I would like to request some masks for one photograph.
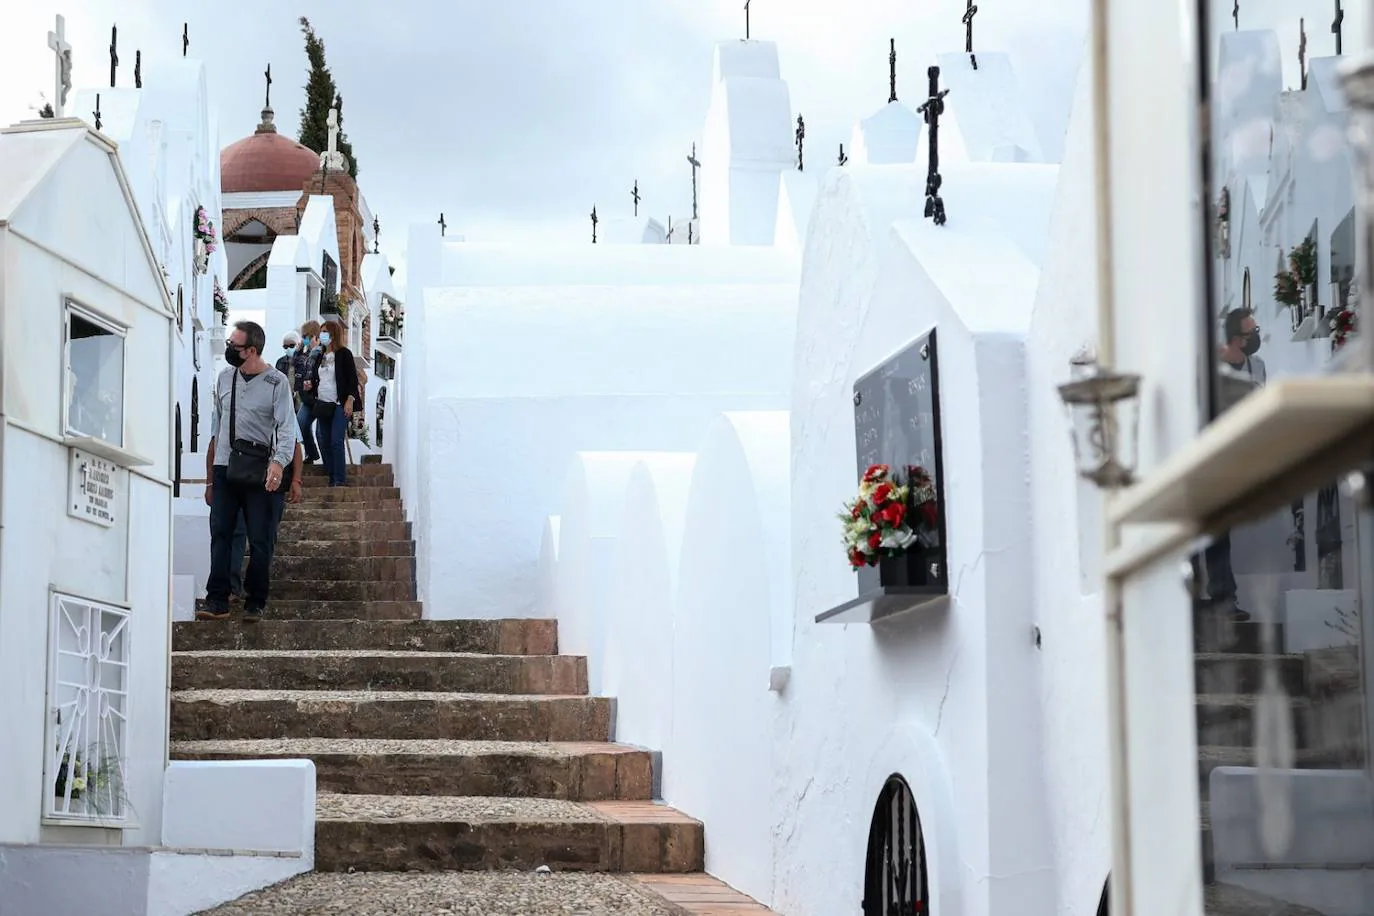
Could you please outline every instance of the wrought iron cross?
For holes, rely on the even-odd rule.
[[[839,146],[838,166],[842,166],[846,165],[848,161],[848,157],[845,152],[843,142]]]
[[[266,85],[264,109],[271,109],[270,94],[273,81],[271,73],[271,66],[269,62],[265,71],[265,81]]]
[[[116,85],[117,69],[119,63],[119,59],[117,51],[117,25],[113,25],[112,31],[111,43],[109,47],[110,61],[110,87],[115,89]]]
[[[95,120],[95,127],[98,132],[102,127],[101,98],[100,94],[97,93],[96,107],[93,113]]]
[[[374,253],[379,253],[379,241],[380,231],[379,216],[374,215],[373,227],[374,235]]]
[[[889,103],[896,102],[898,98],[896,86],[897,58],[895,47],[895,38],[890,38],[890,54],[889,58],[890,70],[890,90]]]
[[[135,83],[135,88],[142,89],[141,63],[141,49],[137,49],[136,52],[134,75]]]
[[[1299,59],[1301,82],[1301,89],[1306,90],[1308,81],[1307,62],[1306,58],[1307,50],[1307,34],[1305,30],[1305,20],[1300,18],[1300,38],[1298,55]]]
[[[187,56],[189,45],[189,24],[184,22],[183,27],[183,34],[182,38],[183,48],[183,57]]]
[[[745,0],[744,7],[746,26],[746,36],[745,41],[750,40],[750,4],[751,0]]]
[[[797,121],[797,127],[795,133],[795,143],[798,155],[797,162],[797,167],[799,171],[804,171],[804,149],[805,127],[803,116],[799,113]]]
[[[595,204],[590,214],[592,226],[592,243],[597,245],[597,228],[599,220]]]
[[[438,224],[441,230],[441,236],[446,236],[446,228],[447,226],[444,214],[445,213],[441,212],[438,222]]]
[[[638,189],[637,180],[636,178],[632,191],[632,198],[634,205],[634,214],[637,218],[638,207],[641,200],[642,199]]]
[[[1240,5],[1239,0],[1234,0],[1234,3],[1232,13],[1235,30],[1239,30],[1239,17]]]
[[[944,111],[944,99],[950,90],[939,90],[940,67],[931,65],[928,69],[929,87],[929,98],[917,109],[923,115],[926,126],[929,146],[926,197],[924,216],[932,219],[937,226],[946,224],[946,216],[944,204],[940,194],[942,179],[939,173],[938,142],[939,117]]]
[[[695,244],[693,231],[694,227],[694,223],[689,223],[688,228],[688,244],[690,245]]]
[[[1331,25],[1331,31],[1335,37],[1335,51],[1337,57],[1343,55],[1343,28],[1344,10],[1342,4],[1342,0],[1335,0],[1335,17]]]
[[[687,159],[692,169],[693,215],[693,219],[698,218],[698,195],[697,172],[700,166],[700,163],[696,156],[695,142],[693,144],[691,153]]]
[[[58,14],[55,24],[55,31],[48,33],[48,46],[55,54],[54,93],[52,104],[55,118],[63,118],[65,103],[71,87],[72,46],[65,40],[65,18]]]
[[[976,56],[973,52],[973,36],[974,18],[978,11],[978,6],[971,0],[967,0],[966,10],[962,18],[966,31],[966,53],[969,54],[973,69],[978,69]]]

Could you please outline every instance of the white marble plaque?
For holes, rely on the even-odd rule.
[[[117,489],[121,482],[116,465],[109,461],[98,458],[74,448],[70,453],[68,515],[106,527],[112,527],[115,521],[114,508],[116,501]]]

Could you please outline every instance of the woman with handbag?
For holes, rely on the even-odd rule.
[[[353,354],[347,347],[347,331],[339,321],[331,318],[323,323],[319,339],[324,351],[315,364],[311,379],[316,396],[314,411],[316,426],[316,442],[332,487],[346,485],[346,460],[345,439],[356,401],[359,380]]]

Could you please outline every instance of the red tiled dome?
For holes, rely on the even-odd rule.
[[[275,191],[300,191],[308,178],[320,169],[320,155],[306,147],[275,132],[276,131],[255,133],[226,147],[221,153],[221,184],[223,193]]]

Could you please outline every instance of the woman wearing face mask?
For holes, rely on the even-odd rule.
[[[346,345],[346,330],[337,320],[331,319],[323,323],[319,338],[323,353],[316,362],[311,376],[312,388],[316,396],[314,415],[316,423],[316,440],[331,486],[346,486],[346,462],[345,439],[347,427],[353,413],[358,386],[358,377],[353,355]]]

